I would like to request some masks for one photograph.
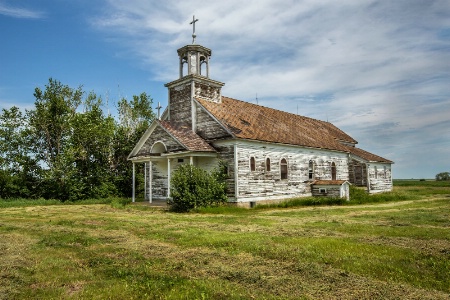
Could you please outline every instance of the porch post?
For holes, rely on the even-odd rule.
[[[134,161],[132,165],[133,167],[132,182],[132,202],[135,202],[135,164]]]
[[[147,163],[144,163],[144,200],[147,199]]]
[[[152,203],[152,174],[153,176],[152,171],[152,161],[149,161],[149,203]]]
[[[170,158],[167,159],[168,176],[168,181],[167,188],[168,186],[167,196],[169,199],[170,195],[170,190],[171,174],[171,167],[170,169],[171,165]]]
[[[190,161],[190,165],[193,165],[193,156],[191,156],[189,157]]]

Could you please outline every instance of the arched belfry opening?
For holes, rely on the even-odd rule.
[[[199,74],[205,76],[209,78],[209,57],[202,55],[200,57],[200,65]]]

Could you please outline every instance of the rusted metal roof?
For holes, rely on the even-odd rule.
[[[194,132],[192,130],[190,126],[183,124],[178,124],[173,122],[163,121],[159,121],[160,125],[176,139],[184,146],[185,146],[187,150],[191,151],[212,152],[216,152],[216,150],[211,146],[203,139]]]
[[[230,131],[238,138],[300,146],[341,151],[348,152],[347,147],[340,142],[354,144],[358,143],[354,139],[332,124],[328,122],[293,114],[262,106],[222,96],[222,103],[216,103],[201,99],[195,99],[207,110]]]

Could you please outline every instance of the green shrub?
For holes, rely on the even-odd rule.
[[[223,173],[220,167],[216,170],[210,173],[200,168],[188,164],[177,167],[179,168],[173,172],[171,180],[171,200],[168,201],[172,211],[184,212],[201,207],[207,207],[216,206],[224,203],[227,201],[226,190],[226,184],[223,177]]]

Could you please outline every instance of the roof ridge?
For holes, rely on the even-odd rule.
[[[302,115],[296,114],[278,109],[258,104],[256,104],[246,101],[233,98],[226,96],[222,96],[222,98],[226,98],[231,100],[241,102],[250,105],[260,107],[267,109],[272,110],[283,113],[288,114],[294,116],[317,121],[321,122],[328,123],[334,126],[334,125],[328,122],[317,119],[310,117]]]

